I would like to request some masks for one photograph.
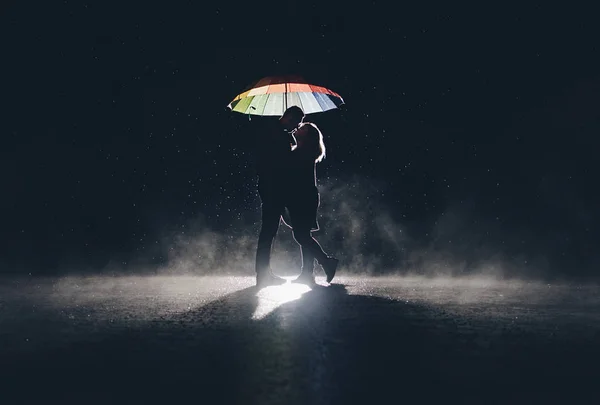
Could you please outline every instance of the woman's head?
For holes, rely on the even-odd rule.
[[[315,159],[315,162],[321,162],[325,157],[326,151],[322,134],[318,127],[314,124],[309,122],[303,122],[295,135],[297,143],[297,147],[301,153],[305,153]]]

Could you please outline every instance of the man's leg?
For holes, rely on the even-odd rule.
[[[305,249],[300,246],[300,250],[302,259],[302,273],[307,273],[312,275],[314,271],[315,259],[314,254],[309,250],[311,249]]]
[[[270,201],[265,198],[262,205],[262,217],[261,230],[259,236],[257,247],[255,267],[257,278],[257,284],[267,285],[282,284],[285,280],[277,277],[272,274],[270,266],[270,259],[273,242],[279,227],[281,211],[278,204],[274,201]]]
[[[261,229],[259,234],[256,257],[256,264],[255,268],[257,274],[270,270],[270,258],[273,242],[279,228],[280,216],[273,204],[266,202],[262,204],[262,212]]]

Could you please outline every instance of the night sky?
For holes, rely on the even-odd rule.
[[[423,5],[419,2],[270,2],[207,2],[13,1],[0,8],[2,62],[1,121],[1,272],[48,274],[75,269],[101,270],[112,263],[124,265],[138,261],[157,265],[167,260],[170,238],[209,230],[231,241],[247,235],[254,244],[259,224],[259,203],[250,150],[253,125],[262,120],[231,112],[224,107],[249,84],[265,76],[293,73],[340,93],[347,104],[342,109],[308,117],[322,129],[329,154],[318,170],[325,226],[335,222],[338,230],[350,228],[350,223],[334,216],[332,201],[357,210],[365,239],[351,252],[338,252],[342,258],[362,254],[386,258],[380,270],[400,270],[411,252],[453,252],[457,258],[497,254],[523,266],[533,265],[545,274],[565,276],[596,276],[600,259],[598,168],[596,160],[600,130],[600,58],[596,15],[590,10],[550,6],[543,2],[516,7],[480,5],[467,7]],[[393,249],[369,233],[384,211],[387,222],[411,237]],[[325,227],[318,237],[327,247],[340,247],[340,237]],[[252,267],[253,255],[247,255],[248,273]]]

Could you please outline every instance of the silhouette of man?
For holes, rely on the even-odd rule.
[[[289,187],[288,181],[289,173],[289,165],[293,144],[295,143],[292,132],[297,129],[304,116],[303,110],[296,106],[292,106],[286,110],[280,119],[264,131],[257,146],[257,170],[259,179],[258,189],[262,204],[261,209],[261,228],[258,241],[255,266],[256,274],[256,284],[260,287],[283,284],[285,280],[273,274],[270,264],[270,259],[273,242],[277,232],[288,201]]]

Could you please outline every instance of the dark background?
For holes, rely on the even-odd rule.
[[[196,233],[205,228],[234,239],[242,234],[256,235],[259,203],[248,147],[253,120],[224,108],[249,83],[268,75],[294,73],[339,92],[347,103],[344,109],[313,116],[325,135],[329,156],[318,169],[322,184],[354,184],[341,197],[376,201],[412,237],[402,250],[434,248],[469,256],[471,235],[477,235],[477,245],[527,264],[528,258],[542,258],[545,274],[575,277],[597,275],[599,231],[596,152],[600,127],[600,82],[597,22],[591,9],[530,3],[517,7],[480,5],[463,7],[377,1],[332,3],[272,2],[206,2],[12,1],[0,8],[1,68],[1,250],[1,272],[48,274],[75,268],[101,270],[111,263],[126,264],[136,260],[157,264],[167,261],[168,236],[194,225]],[[439,219],[452,213],[454,242],[439,236]],[[386,253],[367,243],[355,254],[378,255]],[[388,268],[394,268],[401,255],[390,255]]]

